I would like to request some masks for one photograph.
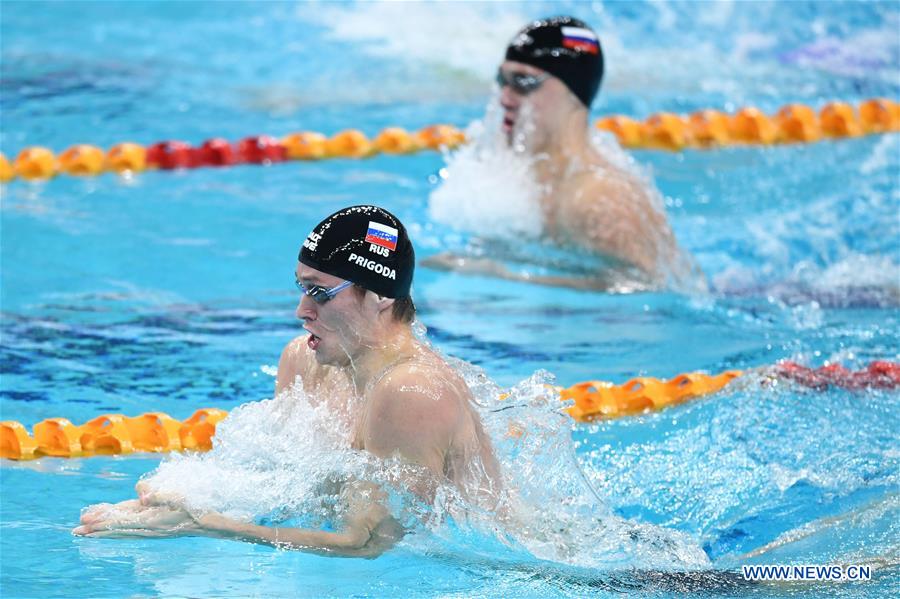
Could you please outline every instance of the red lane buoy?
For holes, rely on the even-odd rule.
[[[827,365],[817,368],[803,366],[791,361],[786,361],[776,365],[776,372],[780,375],[804,386],[821,391],[833,386],[853,390],[859,390],[869,388],[893,389],[900,386],[900,364],[886,361],[873,361],[864,369],[853,372],[838,364]]]
[[[243,138],[237,145],[237,153],[242,162],[256,164],[267,164],[284,161],[286,158],[286,150],[279,140],[266,135]]]
[[[234,148],[231,143],[224,139],[220,138],[214,138],[205,141],[201,147],[196,150],[198,165],[211,166],[227,166],[232,165],[239,161]]]
[[[867,386],[880,388],[888,388],[892,389],[900,386],[900,364],[886,361],[872,361],[865,371],[859,371],[865,374]]]
[[[189,168],[196,166],[195,151],[191,146],[183,142],[177,141],[164,141],[154,144],[147,148],[146,159],[148,166],[167,170]]]

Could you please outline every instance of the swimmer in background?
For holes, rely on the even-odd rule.
[[[533,160],[533,171],[542,191],[540,199],[544,236],[559,244],[599,253],[620,263],[635,279],[634,290],[677,284],[695,269],[677,244],[657,195],[648,182],[617,164],[592,143],[588,111],[598,91],[604,71],[603,54],[598,37],[583,21],[563,16],[532,22],[516,35],[508,47],[497,74],[503,118],[502,129],[510,146]],[[615,286],[601,273],[595,280],[519,275],[490,260],[441,254],[422,262],[426,266],[578,288],[608,289]]]
[[[405,461],[425,468],[435,480],[410,482],[411,491],[427,501],[433,501],[434,481],[450,481],[466,500],[489,509],[496,508],[501,490],[500,468],[464,380],[437,354],[417,340],[411,329],[416,310],[410,295],[415,262],[414,251],[403,224],[390,213],[374,206],[353,206],[334,213],[315,227],[303,244],[294,276],[302,294],[296,312],[308,333],[286,344],[278,365],[276,395],[300,384],[309,397],[326,403],[331,414],[349,419],[352,448],[386,459],[397,456]],[[145,483],[138,483],[139,498],[111,506],[103,503],[86,510],[73,534],[95,537],[143,537],[208,536],[268,544],[329,555],[370,557],[382,553],[403,536],[403,529],[384,504],[385,492],[368,481],[350,481],[339,491],[346,510],[339,532],[283,527],[276,528],[237,521],[216,513],[195,514],[188,511],[183,498],[158,494]]]

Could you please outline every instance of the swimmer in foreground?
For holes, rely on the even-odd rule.
[[[533,173],[541,189],[540,206],[543,218],[543,236],[563,246],[575,247],[608,256],[636,275],[637,289],[665,286],[693,269],[681,252],[652,185],[608,156],[592,142],[588,111],[598,91],[604,72],[604,58],[598,37],[583,21],[564,16],[534,21],[517,34],[508,47],[497,74],[503,118],[501,127],[509,146],[533,160]],[[424,261],[423,265],[441,269],[458,270],[569,287],[603,289],[609,285],[601,275],[594,281],[552,277],[520,276],[492,261],[441,254]]]
[[[354,206],[336,212],[317,225],[303,244],[294,276],[302,294],[296,313],[308,333],[291,341],[283,350],[278,367],[276,394],[300,384],[306,393],[328,404],[329,412],[349,418],[352,447],[384,459],[395,457],[427,469],[436,481],[450,481],[465,498],[490,509],[496,506],[501,489],[499,465],[481,422],[471,403],[473,398],[464,380],[438,355],[417,340],[411,329],[416,310],[410,295],[414,269],[414,250],[403,225],[391,213],[374,206]],[[338,556],[373,556],[382,553],[405,534],[401,526],[384,505],[385,494],[376,484],[365,481],[350,481],[339,491],[346,509],[339,532],[262,526],[230,519],[218,513],[190,514],[181,498],[157,494],[145,484],[138,484],[139,498],[112,506],[104,503],[86,510],[73,534],[95,537],[141,537],[206,536],[243,540]],[[412,491],[428,501],[435,488],[412,482]]]

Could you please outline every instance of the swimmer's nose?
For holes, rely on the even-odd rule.
[[[315,320],[317,314],[315,309],[316,305],[312,298],[304,294],[299,302],[295,313],[297,318],[303,320]]]
[[[519,106],[520,96],[513,91],[510,85],[506,85],[501,88],[500,102],[502,107],[507,110],[513,110]]]

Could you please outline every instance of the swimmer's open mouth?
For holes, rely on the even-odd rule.
[[[508,132],[512,131],[515,124],[515,119],[509,116],[505,116],[503,120],[502,126],[504,131]]]
[[[307,342],[308,347],[314,351],[316,350],[320,342],[320,338],[311,332]]]

